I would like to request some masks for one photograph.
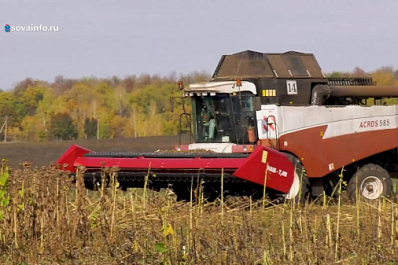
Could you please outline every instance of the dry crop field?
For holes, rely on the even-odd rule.
[[[248,198],[221,198],[209,204],[202,198],[200,190],[192,191],[192,202],[177,202],[171,191],[153,192],[141,189],[130,189],[126,192],[117,189],[117,170],[109,170],[107,175],[110,179],[110,187],[93,192],[84,189],[82,179],[84,168],[80,168],[75,182],[60,170],[47,168],[31,168],[28,164],[19,168],[10,168],[3,162],[0,181],[0,264],[284,264],[396,264],[398,260],[397,248],[398,238],[398,205],[392,201],[382,200],[371,204],[361,201],[350,203],[339,196],[335,198],[321,197],[310,203],[287,203],[275,205],[265,200],[253,201]]]

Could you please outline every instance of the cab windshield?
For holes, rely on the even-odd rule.
[[[225,143],[248,144],[254,142],[253,137],[248,137],[248,130],[255,132],[254,128],[255,124],[255,115],[253,107],[253,95],[250,93],[242,93],[239,95],[232,95],[224,93],[213,96],[196,96],[192,97],[193,117],[195,143]]]

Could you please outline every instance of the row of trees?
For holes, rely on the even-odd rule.
[[[56,77],[53,83],[34,80],[29,78],[17,84],[12,91],[0,91],[0,128],[7,116],[8,124],[7,136],[9,140],[27,140],[42,141],[40,140],[99,138],[134,137],[165,135],[177,134],[179,111],[173,112],[169,110],[169,97],[182,95],[176,84],[178,80],[183,80],[184,84],[206,81],[211,77],[206,73],[195,73],[187,75],[162,77],[155,75],[129,76],[123,79],[116,77],[106,79],[88,78],[83,78],[79,80],[65,78],[61,76]],[[354,76],[371,76],[380,85],[398,85],[398,71],[390,67],[383,67],[372,73],[367,73],[359,68],[355,68],[353,72],[334,72],[329,75],[333,77]],[[3,138],[4,130],[0,135]]]
[[[209,80],[209,74],[196,72],[188,75],[181,75],[179,79],[174,75],[163,77],[152,75],[129,76],[123,79],[116,77],[106,79],[86,78],[78,80],[66,79],[61,76],[56,77],[53,83],[35,80],[28,78],[16,85],[12,91],[0,91],[0,124],[7,116],[8,120],[8,140],[32,140],[36,141],[62,139],[68,139],[132,137],[167,135],[177,134],[177,128],[179,113],[169,111],[170,97],[182,95],[177,86],[177,81],[182,79],[185,84]]]

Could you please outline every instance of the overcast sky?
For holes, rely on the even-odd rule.
[[[320,65],[325,72],[340,71],[351,71],[357,66],[369,71],[385,66],[398,67],[398,0],[271,0],[245,1],[231,0],[227,1],[207,0],[146,0],[141,1],[127,0],[114,1],[92,0],[84,1],[72,0],[64,1],[0,0],[0,89],[11,89],[18,82],[28,77],[44,80],[53,81],[55,76],[62,75],[67,78],[124,76],[143,73],[167,75],[173,72],[180,73],[188,73],[195,71],[213,72],[222,54],[230,54],[246,50],[252,50],[260,52],[283,52],[291,50],[314,53]],[[4,27],[7,23],[12,26],[27,26],[31,25],[58,26],[59,32],[5,32]]]

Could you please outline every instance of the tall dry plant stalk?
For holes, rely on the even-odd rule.
[[[224,168],[222,168],[221,175],[221,220],[223,226],[224,224]]]
[[[144,210],[146,209],[146,205],[147,193],[148,184],[149,180],[149,176],[151,168],[151,162],[150,162],[148,167],[147,174],[145,175],[143,196],[143,200]]]
[[[335,258],[336,260],[339,255],[338,250],[339,252],[339,241],[340,223],[341,205],[341,198],[342,190],[343,178],[344,166],[343,166],[339,175],[338,190],[338,203],[337,208],[338,206],[337,213],[336,229],[335,246]]]
[[[394,254],[394,249],[395,233],[395,221],[394,202],[392,201],[390,202],[391,206],[391,225],[390,223],[391,227],[391,246],[392,254]]]
[[[358,176],[359,175],[355,174],[355,180],[356,186],[355,184],[356,190],[355,189],[356,205],[356,218],[357,222],[356,223],[358,240],[360,240],[361,232],[361,222],[360,218],[361,218],[360,214],[361,196],[359,189],[358,180]]]
[[[266,188],[268,176],[268,162],[266,165],[266,169],[264,175],[263,191],[263,195],[262,199],[263,207],[267,206],[266,205],[267,199]]]
[[[117,167],[112,167],[111,170],[111,180],[112,198],[112,213],[111,218],[110,233],[110,237],[112,241],[113,239],[113,234],[115,227],[115,219],[116,203],[116,199],[118,183],[117,180],[117,173],[119,170],[119,168]]]
[[[396,203],[391,201],[391,207],[384,207],[382,200],[378,207],[361,205],[360,210],[361,223],[359,239],[357,232],[357,205],[346,202],[341,196],[339,204],[320,205],[308,204],[296,208],[291,204],[270,205],[264,208],[262,200],[252,201],[248,198],[235,199],[232,205],[225,199],[224,212],[221,204],[204,202],[199,180],[196,198],[192,182],[192,196],[190,202],[178,202],[164,191],[154,192],[147,188],[144,210],[143,189],[129,189],[126,193],[117,189],[117,176],[110,175],[111,169],[104,168],[104,191],[88,191],[83,189],[84,179],[83,169],[73,178],[55,169],[25,167],[21,169],[10,169],[6,195],[10,195],[10,200],[0,224],[0,256],[1,264],[121,264],[311,264],[392,264],[398,261],[397,244],[398,214]],[[219,216],[223,212],[223,222]],[[70,182],[76,178],[76,183]]]

